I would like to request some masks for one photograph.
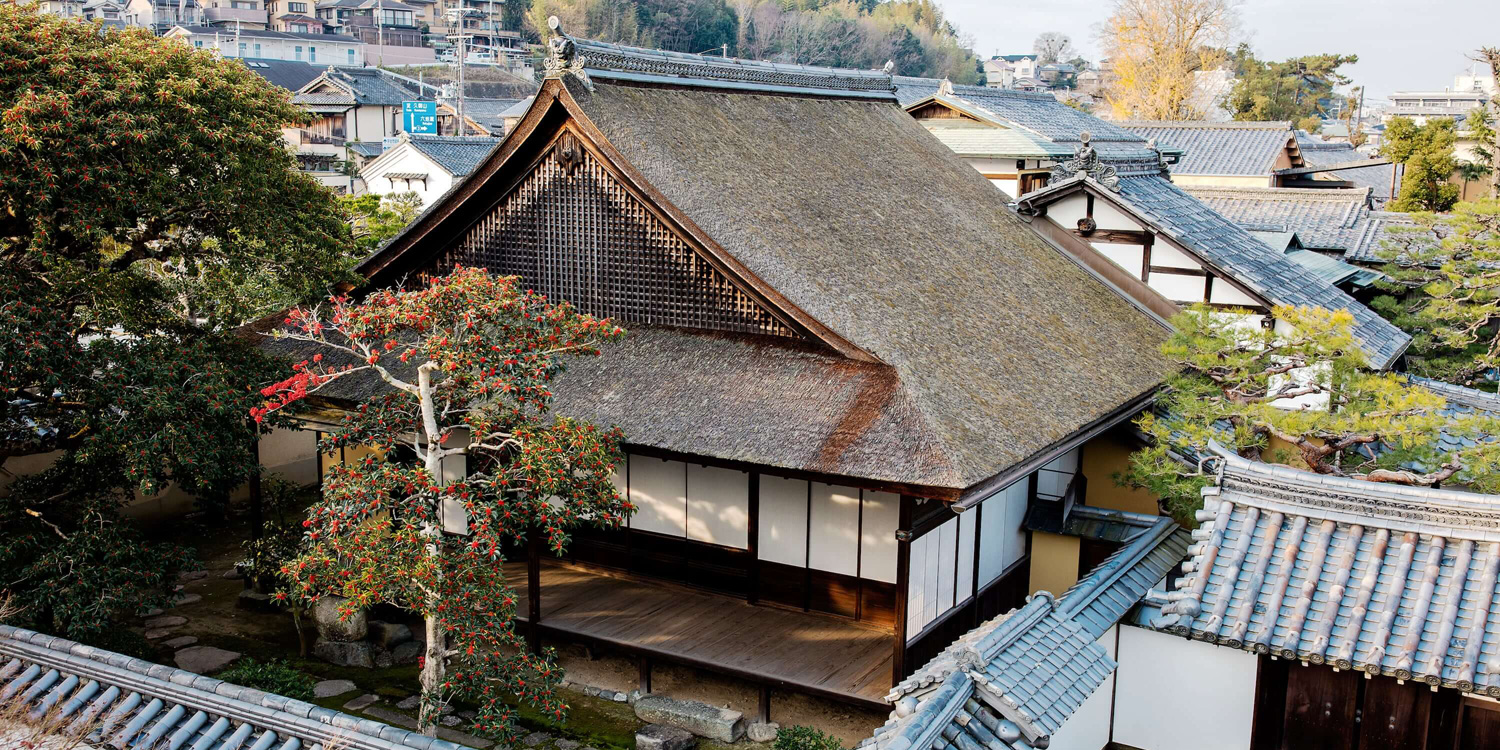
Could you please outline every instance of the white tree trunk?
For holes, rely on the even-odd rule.
[[[447,640],[435,614],[438,603],[435,592],[428,595],[425,621],[426,651],[420,679],[419,731],[428,736],[436,736],[441,687],[445,679]],[[425,467],[437,484],[443,481],[441,459],[442,442],[436,415],[432,389],[432,372],[437,369],[436,363],[428,362],[418,367],[418,384],[424,436],[426,445]],[[422,535],[428,538],[428,552],[434,559],[440,555],[441,528],[435,514],[432,521],[423,526]]]

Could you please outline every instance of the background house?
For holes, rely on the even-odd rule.
[[[202,8],[197,0],[127,0],[121,16],[126,25],[149,28],[158,34],[164,34],[176,26],[194,27],[203,23]]]
[[[206,26],[177,26],[170,30],[165,36],[179,39],[197,48],[215,50],[225,57],[247,59],[304,62],[314,66],[359,65],[363,43],[348,37],[330,34],[306,34],[280,31],[225,28]]]
[[[458,181],[466,176],[500,144],[500,139],[488,136],[445,136],[402,133],[395,144],[382,150],[379,156],[364,163],[360,170],[365,191],[381,195],[402,192],[417,192],[426,207],[446,193]]]

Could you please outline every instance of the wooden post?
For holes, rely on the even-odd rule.
[[[746,588],[746,599],[751,604],[758,604],[760,574],[758,536],[759,532],[759,484],[760,476],[758,472],[750,472],[748,480],[748,527],[747,542],[749,559],[748,564]]]
[[[906,675],[907,617],[910,573],[910,549],[911,529],[915,503],[914,497],[902,495],[900,501],[898,527],[896,532],[898,544],[897,551],[897,572],[894,633],[893,639],[892,682],[893,687],[901,681]]]
[[[761,686],[759,694],[758,719],[760,723],[770,723],[771,719],[770,705],[771,697],[771,689],[767,686]]]
[[[640,656],[638,660],[638,690],[643,695],[651,694],[651,681],[652,665],[649,657],[644,656]]]
[[[527,543],[528,555],[528,646],[533,653],[540,653],[540,638],[539,627],[542,617],[540,583],[540,575],[541,529],[533,523],[528,531]]]

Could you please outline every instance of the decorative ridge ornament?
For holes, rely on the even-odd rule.
[[[1148,138],[1146,148],[1153,154],[1157,164],[1159,166],[1161,175],[1170,179],[1169,166],[1156,141],[1155,138]]]
[[[1119,192],[1119,177],[1114,167],[1103,162],[1091,144],[1091,134],[1084,130],[1080,135],[1080,145],[1075,148],[1074,156],[1052,168],[1051,181],[1056,182],[1081,176],[1091,178],[1111,191]]]
[[[591,92],[593,88],[585,70],[586,57],[580,54],[574,40],[563,30],[558,15],[549,16],[548,24],[553,34],[548,42],[548,51],[544,61],[544,74],[546,78],[561,78],[566,74],[574,74]]]
[[[944,78],[940,83],[936,94],[944,96],[950,96],[954,95],[954,91],[953,84],[950,79]]]

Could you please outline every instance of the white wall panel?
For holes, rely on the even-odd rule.
[[[686,531],[686,471],[684,463],[632,455],[629,459],[631,501],[639,508],[629,522],[632,529],[685,537]]]
[[[1127,626],[1120,629],[1113,742],[1154,750],[1244,750],[1249,748],[1255,696],[1257,657],[1244,651]],[[1192,689],[1184,689],[1183,675],[1192,675]]]
[[[1165,243],[1153,245],[1152,262],[1153,266],[1193,269],[1201,269],[1201,264],[1185,253]]]
[[[1007,568],[1025,557],[1027,533],[1023,525],[1029,501],[1029,483],[1022,479],[1006,489],[1005,508],[1005,522],[1002,530],[1005,541],[1005,548],[1002,563]]]
[[[260,438],[259,451],[261,465],[288,481],[300,486],[310,486],[317,483],[319,478],[315,431],[278,428]]]
[[[900,504],[900,495],[865,490],[863,494],[863,515],[861,525],[861,554],[860,577],[890,583],[896,583],[898,545],[895,535],[899,522]]]
[[[1009,536],[1005,531],[1007,513],[1006,500],[1006,490],[1002,491],[984,502],[979,521],[980,555],[978,586],[982,588],[997,578],[1005,567],[1005,547]]]
[[[748,547],[749,493],[749,476],[747,472],[715,467],[708,467],[690,463],[687,467],[686,493],[687,501],[687,537],[692,540],[740,548]]]
[[[1111,708],[1114,697],[1114,674],[1110,674],[1052,736],[1049,746],[1050,750],[1100,750],[1110,743]],[[1113,656],[1116,636],[1115,628],[1111,628],[1097,642]]]
[[[1180,302],[1196,302],[1203,301],[1203,295],[1205,284],[1205,278],[1201,276],[1174,274],[1156,272],[1149,275],[1149,286],[1170,300]]]
[[[1106,230],[1138,231],[1142,229],[1142,225],[1137,221],[1105,201],[1096,199],[1093,213],[1093,217],[1099,229]],[[1085,201],[1084,196],[1078,195],[1074,200]],[[1076,228],[1076,222],[1067,228],[1072,229]]]
[[[1004,193],[1007,198],[1012,199],[1018,197],[1016,194],[1019,182],[1017,179],[990,179],[990,182],[998,189]]]
[[[958,539],[958,517],[954,518],[944,523],[933,533],[939,537],[939,555],[937,567],[938,585],[936,601],[939,615],[952,608],[956,601],[956,567]]]
[[[758,551],[760,559],[798,567],[806,565],[808,482],[762,474],[759,481],[760,493],[758,534],[759,538]]]
[[[1072,477],[1078,471],[1079,449],[1075,448],[1046,464],[1037,474],[1037,495],[1052,498],[1059,498],[1063,496]]]
[[[907,632],[908,640],[915,638],[930,619],[929,612],[929,593],[931,589],[927,581],[928,567],[928,550],[933,540],[933,534],[929,533],[912,541],[910,547],[908,596],[908,617]]]
[[[1142,269],[1144,251],[1141,245],[1097,242],[1091,242],[1091,246],[1102,255],[1122,268],[1134,277],[1139,277]]]
[[[959,515],[958,554],[956,588],[956,599],[961,601],[974,594],[974,563],[976,522],[975,513],[967,512]]]
[[[1231,284],[1221,279],[1216,279],[1213,284],[1211,302],[1221,304],[1252,306],[1259,306],[1261,303],[1252,297],[1246,294]]]
[[[809,567],[820,570],[854,576],[858,574],[859,489],[813,482],[812,487],[810,524]]]

